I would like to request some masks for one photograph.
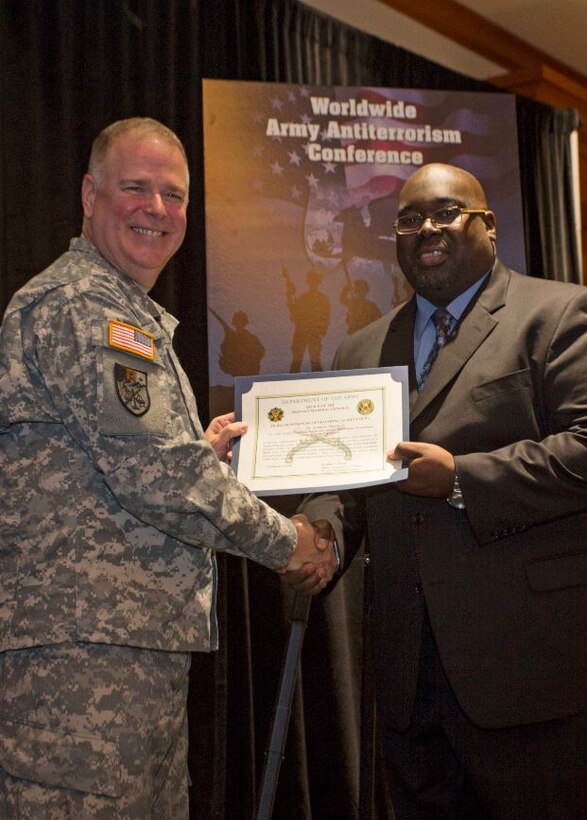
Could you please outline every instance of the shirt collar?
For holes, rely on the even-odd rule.
[[[445,307],[455,321],[458,321],[493,269],[493,265],[490,270]],[[434,304],[419,294],[416,294],[416,308],[415,331],[415,337],[419,338],[430,318],[438,306]]]

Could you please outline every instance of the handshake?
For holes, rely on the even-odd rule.
[[[338,567],[338,559],[334,544],[334,533],[329,522],[324,520],[311,523],[304,514],[296,514],[291,519],[297,531],[297,544],[288,564],[279,571],[286,581],[298,593],[309,596],[316,595],[330,583]]]

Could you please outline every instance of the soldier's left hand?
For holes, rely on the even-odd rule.
[[[236,422],[234,412],[230,412],[213,418],[204,434],[206,440],[213,448],[221,461],[231,462],[232,454],[232,443],[234,439],[242,435],[247,431],[248,427],[245,422]]]

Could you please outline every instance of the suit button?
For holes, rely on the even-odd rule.
[[[415,585],[415,589],[416,593],[419,597],[422,596],[423,592],[423,590],[421,584],[420,585],[419,583]]]
[[[421,513],[417,513],[413,516],[412,520],[415,525],[422,525],[424,522],[424,518],[422,514]]]

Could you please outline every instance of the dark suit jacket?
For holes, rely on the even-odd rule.
[[[447,676],[463,710],[475,724],[490,728],[545,720],[585,710],[587,689],[587,288],[523,277],[497,262],[490,280],[464,318],[454,340],[441,351],[422,393],[411,392],[411,440],[436,443],[455,455],[467,511],[453,510],[444,499],[429,499],[399,493],[391,485],[345,499],[343,510],[336,496],[313,497],[304,508],[313,519],[329,516],[344,544],[339,518],[344,518],[348,543],[352,527],[366,519],[373,579],[372,618],[378,686],[378,707],[385,721],[399,729],[407,727],[415,693],[422,619],[425,604]],[[334,364],[339,369],[408,364],[411,385],[415,385],[413,342],[415,299],[343,341]]]

